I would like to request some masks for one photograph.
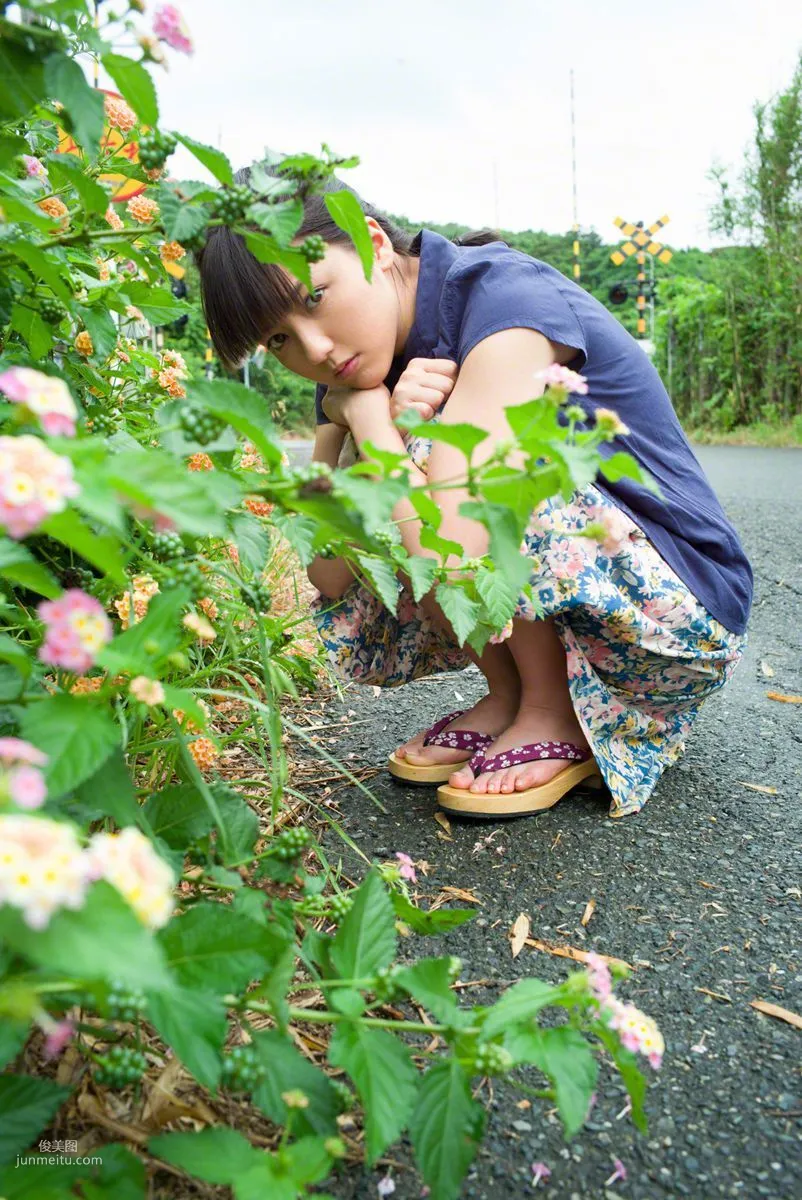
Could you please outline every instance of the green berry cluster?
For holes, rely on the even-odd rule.
[[[399,998],[403,993],[395,978],[400,970],[396,964],[376,972],[376,981],[373,989],[377,1003],[389,1003]]]
[[[332,469],[327,463],[321,462],[311,462],[294,469],[293,476],[297,483],[301,485],[306,484],[318,479],[325,478],[330,478],[332,475]]]
[[[336,894],[329,899],[328,908],[331,919],[336,923],[341,922],[353,906],[353,898],[344,894]]]
[[[207,410],[198,409],[188,405],[183,405],[179,411],[178,417],[180,426],[183,432],[201,445],[207,445],[217,439],[225,427],[225,422]]]
[[[395,524],[389,524],[373,532],[373,539],[380,545],[388,549],[400,544],[402,539],[397,527]]]
[[[163,561],[174,562],[184,557],[185,549],[180,535],[173,531],[157,532],[153,535],[151,545],[154,556]]]
[[[234,224],[242,218],[253,199],[253,195],[249,187],[242,185],[224,186],[220,191],[214,201],[212,211],[213,217],[218,219],[229,225]]]
[[[223,1056],[221,1085],[233,1091],[252,1091],[261,1081],[265,1074],[265,1066],[259,1061],[256,1049],[253,1045],[240,1045],[233,1048],[230,1053]]]
[[[147,1004],[145,993],[140,989],[127,987],[118,981],[114,981],[108,994],[106,1005],[106,1014],[109,1018],[126,1021],[133,1021],[143,1014]]]
[[[486,1043],[478,1047],[474,1061],[474,1068],[477,1073],[485,1075],[497,1075],[506,1073],[513,1066],[514,1060],[511,1054],[503,1047],[496,1043]]]
[[[167,132],[156,130],[151,130],[142,134],[139,143],[139,158],[142,165],[146,170],[153,170],[160,169],[164,164],[167,158],[174,152],[177,142],[175,136]]]
[[[141,1077],[147,1066],[145,1055],[134,1047],[117,1044],[110,1047],[106,1054],[97,1059],[97,1065],[94,1075],[97,1083],[113,1088],[122,1088],[129,1084],[137,1082]]]
[[[105,411],[100,411],[92,415],[92,424],[93,432],[102,436],[110,436],[117,431],[120,427],[122,419],[122,414],[120,408],[116,408]]]
[[[318,555],[325,560],[330,560],[337,557],[337,550],[329,544],[326,544],[318,550]]]
[[[276,857],[283,861],[287,861],[297,858],[310,842],[311,836],[306,828],[301,826],[284,830],[274,839],[272,848]]]
[[[164,589],[183,587],[188,587],[192,600],[197,600],[204,596],[208,590],[208,584],[196,562],[185,559],[180,559],[171,563],[170,570],[163,583]]]
[[[320,261],[325,257],[327,251],[327,247],[326,243],[322,237],[318,235],[309,235],[305,240],[300,247],[301,252],[308,262],[312,263]]]
[[[272,594],[267,584],[261,581],[250,583],[247,587],[241,588],[241,595],[245,604],[252,608],[258,613],[264,613],[269,612],[272,600]]]
[[[53,325],[59,324],[67,315],[67,309],[62,303],[53,298],[45,298],[41,300],[39,309],[42,319],[47,323]]]

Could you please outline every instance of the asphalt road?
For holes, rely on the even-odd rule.
[[[382,815],[356,790],[338,794],[346,829],[367,854],[381,858],[402,850],[431,864],[422,890],[432,896],[442,884],[471,888],[482,901],[481,916],[444,939],[415,941],[410,953],[457,953],[464,961],[462,980],[564,977],[565,961],[528,948],[514,961],[506,934],[519,912],[530,914],[533,935],[623,958],[638,967],[618,992],[656,1019],[668,1045],[662,1070],[648,1075],[649,1134],[641,1136],[623,1113],[626,1095],[618,1076],[605,1067],[591,1122],[566,1146],[557,1119],[543,1108],[519,1109],[520,1095],[503,1083],[496,1086],[484,1144],[461,1193],[474,1200],[541,1195],[557,1200],[678,1197],[798,1200],[802,1195],[802,1030],[755,1011],[749,1001],[764,1000],[802,1014],[802,858],[802,706],[772,701],[766,692],[802,695],[802,451],[702,446],[696,451],[754,563],[756,590],[748,650],[731,683],[704,707],[681,762],[666,774],[642,813],[614,823],[606,817],[606,803],[591,793],[576,793],[540,816],[497,825],[452,824],[451,842],[439,838],[432,793],[404,788],[383,775],[372,786],[388,811]],[[355,763],[381,764],[394,746],[450,709],[467,706],[483,693],[477,671],[426,680],[375,696],[370,688],[349,688],[338,711],[357,710],[357,722],[328,750]],[[381,1172],[350,1171],[326,1189],[343,1200],[374,1199]],[[393,1151],[397,1200],[420,1197],[421,1183],[404,1144]],[[327,844],[358,877],[363,870],[334,833]],[[530,1163],[544,1160],[553,1174],[532,1193]],[[624,1161],[628,1179],[605,1188],[615,1157]],[[586,930],[579,921],[591,896],[597,907]],[[465,993],[481,1003],[498,994],[496,988]],[[493,833],[490,846],[476,851],[476,842]]]

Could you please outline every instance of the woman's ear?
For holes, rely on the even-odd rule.
[[[393,264],[395,257],[395,252],[389,237],[373,217],[367,217],[367,224],[377,265],[381,268],[388,268]]]

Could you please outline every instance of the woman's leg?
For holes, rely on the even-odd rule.
[[[497,645],[488,645],[480,657],[469,646],[465,646],[466,652],[483,673],[487,682],[488,694],[462,716],[448,726],[451,730],[469,729],[498,736],[512,723],[520,707],[521,683],[516,663],[507,643]],[[424,733],[421,732],[397,750],[396,755],[414,765],[427,765],[433,763],[454,763],[465,759],[465,751],[436,746],[423,746]],[[426,609],[441,626],[449,628],[438,608]]]
[[[533,621],[514,619],[512,635],[504,645],[508,648],[517,668],[521,684],[520,701],[514,719],[486,752],[488,756],[501,753],[517,746],[540,741],[570,741],[584,749],[588,745],[575,714],[568,687],[565,650],[552,618]],[[469,768],[463,767],[450,778],[451,786],[469,788],[472,792],[507,793],[544,784],[566,767],[565,760],[545,760],[520,765],[481,776],[476,782]]]

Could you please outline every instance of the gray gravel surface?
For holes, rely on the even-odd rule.
[[[728,687],[704,707],[682,761],[666,774],[642,813],[613,823],[597,795],[578,792],[540,816],[494,825],[451,822],[451,842],[438,836],[433,792],[399,786],[384,774],[371,785],[387,810],[381,813],[356,789],[337,795],[346,829],[368,855],[382,858],[402,849],[432,865],[422,890],[431,895],[443,884],[472,888],[482,901],[480,917],[443,939],[415,940],[409,954],[455,953],[464,959],[463,980],[513,981],[531,974],[554,981],[564,978],[567,962],[528,948],[513,962],[506,933],[519,912],[531,916],[533,935],[624,958],[637,968],[618,992],[656,1019],[668,1045],[662,1071],[647,1073],[649,1135],[640,1135],[623,1112],[626,1091],[614,1071],[605,1066],[591,1122],[567,1145],[556,1117],[545,1108],[518,1109],[520,1094],[502,1082],[489,1103],[488,1132],[461,1195],[477,1200],[536,1195],[564,1200],[671,1197],[802,1198],[802,1031],[749,1007],[756,998],[802,1013],[800,834],[802,830],[801,706],[767,699],[767,690],[802,695],[802,451],[700,446],[697,454],[742,538],[756,572],[756,591],[748,652]],[[471,670],[380,693],[350,686],[331,717],[356,709],[355,721],[329,750],[353,764],[380,764],[396,745],[449,710],[473,703],[483,693],[479,673]],[[349,1172],[326,1189],[342,1200],[375,1197],[381,1171]],[[397,1200],[421,1196],[421,1185],[407,1143],[393,1148]],[[332,833],[327,844],[358,877],[364,869]],[[553,1175],[532,1192],[530,1163],[545,1160]],[[625,1163],[628,1179],[605,1188],[615,1156]],[[499,994],[496,986],[463,993],[482,1003]],[[591,896],[597,905],[587,929],[579,921]],[[491,844],[476,850],[476,842],[491,833]]]

